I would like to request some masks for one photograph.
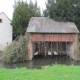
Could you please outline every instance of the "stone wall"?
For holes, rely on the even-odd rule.
[[[33,49],[31,40],[29,40],[28,45],[28,60],[32,60],[33,56]]]
[[[79,54],[78,56],[79,52],[78,41],[78,34],[75,34],[74,40],[75,38],[74,43],[74,58],[75,56],[74,60],[79,60]]]

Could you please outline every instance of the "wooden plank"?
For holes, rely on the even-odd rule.
[[[52,41],[57,42],[73,42],[74,40],[74,34],[31,34],[31,40],[34,41],[51,41],[54,42]]]

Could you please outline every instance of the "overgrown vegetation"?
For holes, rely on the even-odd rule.
[[[29,38],[29,34],[24,35],[26,36],[21,36],[14,41],[13,40],[12,44],[7,47],[4,52],[4,60],[3,58],[4,62],[9,63],[13,63],[21,61],[24,61],[28,59],[27,52],[27,46]]]
[[[0,51],[0,60],[4,59],[3,58],[4,52],[2,51]]]
[[[0,51],[0,55],[4,54],[3,53],[3,51]]]
[[[18,69],[20,68],[12,69],[0,69],[0,80],[80,80],[80,67],[79,66],[75,66],[71,65],[72,66],[68,66],[62,65],[64,66],[60,65],[56,65],[46,68],[45,67],[42,69],[38,70],[38,69],[31,70],[24,68],[22,68]]]

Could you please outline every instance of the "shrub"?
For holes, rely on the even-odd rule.
[[[80,42],[80,35],[79,33],[78,39]]]
[[[4,54],[2,53],[4,52],[0,50],[0,55]]]
[[[10,63],[14,63],[27,60],[28,59],[27,52],[27,45],[29,38],[29,34],[24,35],[26,36],[21,36],[10,44],[5,50],[4,53],[5,55],[3,60],[5,61],[3,62]]]
[[[2,60],[4,55],[3,51],[0,51],[0,60]]]

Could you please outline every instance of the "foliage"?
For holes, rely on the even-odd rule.
[[[29,13],[30,17],[40,17],[41,16],[40,7],[37,6],[37,2],[36,0],[35,4],[30,0],[30,2],[28,6],[29,6]]]
[[[12,42],[12,44],[7,47],[4,52],[5,56],[4,54],[4,60],[3,58],[4,62],[9,63],[13,63],[21,61],[24,61],[28,59],[27,52],[27,46],[29,38],[29,34],[28,34],[24,36],[20,36],[18,40],[17,38],[17,40]]]
[[[3,54],[3,51],[0,51],[0,55]]]
[[[2,51],[0,51],[0,60],[4,59],[3,58],[4,52]]]
[[[56,2],[55,4],[55,0],[47,0],[46,7],[46,8],[43,13],[44,13],[44,16],[48,16],[53,19],[60,21],[68,21],[75,22],[79,30],[80,30],[80,21],[79,23],[80,19],[80,1],[78,0],[56,0]]]
[[[35,5],[31,0],[29,4],[27,2],[23,2],[23,0],[19,0],[18,2],[15,2],[13,16],[12,21],[11,25],[12,23],[13,28],[14,38],[20,35],[24,35],[26,31],[26,29],[28,26],[29,21],[31,17],[37,16],[41,16],[40,9],[37,5],[37,2],[35,2]]]
[[[52,66],[46,69],[42,69],[38,70],[38,69],[31,70],[24,68],[9,69],[0,69],[0,80],[27,80],[25,79],[30,80],[80,80],[80,67],[79,66],[75,66],[71,65],[72,66],[68,66],[62,65],[64,66],[60,65],[56,65]]]
[[[78,37],[79,43],[80,41],[80,34],[79,32]]]

